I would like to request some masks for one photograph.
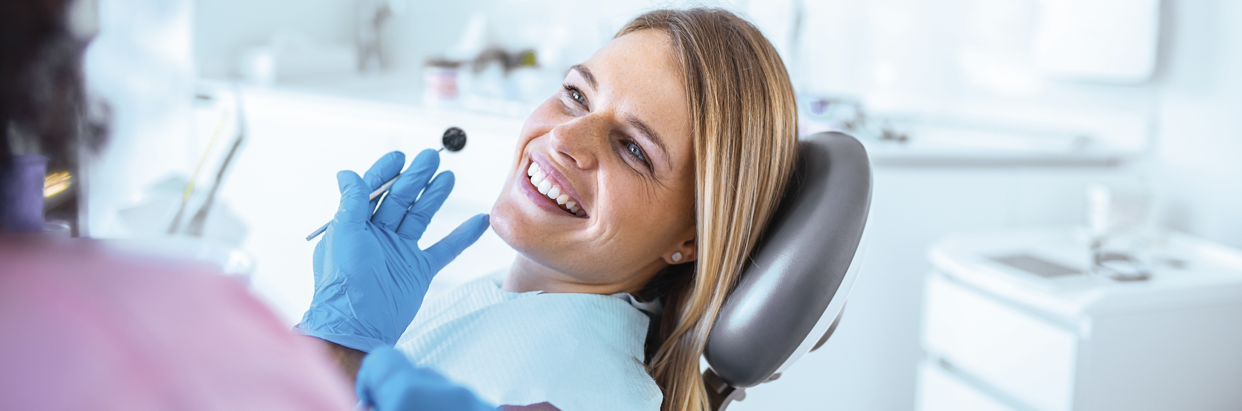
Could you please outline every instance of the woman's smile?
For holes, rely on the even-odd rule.
[[[555,210],[555,214],[572,216],[582,218],[590,218],[581,199],[566,177],[546,160],[533,153],[526,167],[527,184],[522,184],[523,189],[534,202],[549,211]]]

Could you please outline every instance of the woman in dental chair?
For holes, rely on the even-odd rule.
[[[594,56],[569,70],[562,87],[529,116],[518,140],[510,175],[490,214],[491,227],[520,254],[503,276],[467,283],[422,306],[395,348],[419,365],[434,368],[490,403],[520,406],[541,404],[563,410],[705,410],[708,406],[699,360],[715,318],[779,201],[796,159],[796,104],[787,72],[776,51],[755,27],[727,11],[714,9],[656,10],[634,19]]]

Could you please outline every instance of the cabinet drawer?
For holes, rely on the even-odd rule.
[[[1046,411],[1069,410],[1071,406],[1077,338],[1070,331],[991,299],[935,273],[928,278],[924,333],[924,345],[932,356],[941,358],[960,370],[1036,409]]]
[[[1017,411],[958,378],[931,361],[925,361],[920,365],[918,396],[916,400],[918,411]]]

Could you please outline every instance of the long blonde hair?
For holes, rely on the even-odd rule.
[[[794,92],[785,67],[775,49],[754,26],[730,12],[721,9],[697,8],[682,10],[656,10],[637,17],[620,30],[616,37],[642,30],[659,30],[670,36],[675,60],[679,63],[686,87],[694,144],[696,187],[695,191],[696,263],[670,267],[652,282],[664,285],[665,313],[653,347],[658,346],[648,364],[649,371],[664,392],[663,410],[696,411],[708,409],[708,399],[700,371],[700,358],[717,315],[748,260],[748,256],[777,207],[796,160],[797,112]]]

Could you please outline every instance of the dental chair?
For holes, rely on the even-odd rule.
[[[798,165],[776,214],[752,256],[752,261],[727,299],[706,344],[705,356],[709,367],[703,374],[713,410],[724,411],[731,402],[743,400],[746,388],[775,380],[801,356],[822,346],[832,334],[840,319],[865,251],[864,230],[869,212],[872,182],[870,164],[865,150],[859,141],[845,134],[829,132],[810,135],[800,140]]]

